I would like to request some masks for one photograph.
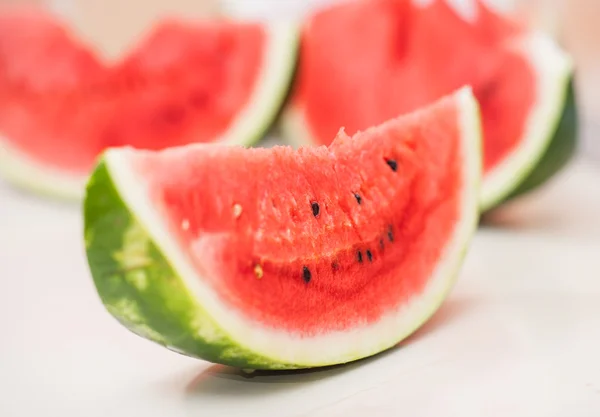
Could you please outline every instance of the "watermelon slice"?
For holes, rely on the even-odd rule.
[[[510,198],[539,186],[561,169],[574,153],[577,126],[572,84],[572,64],[570,59],[549,37],[529,30],[488,9],[482,2],[473,1],[474,9],[460,13],[443,0],[414,1],[404,0],[358,0],[335,5],[311,15],[304,27],[296,86],[283,120],[283,132],[294,143],[327,144],[341,125],[350,134],[404,112],[413,110],[465,84],[471,85],[481,106],[484,136],[484,176],[481,198],[482,210],[489,209]]]
[[[249,145],[260,139],[274,121],[286,96],[295,66],[298,38],[295,27],[282,24],[266,26],[257,23],[220,20],[199,22],[165,18],[118,62],[103,62],[93,49],[79,41],[68,29],[65,23],[36,9],[11,9],[0,12],[0,172],[18,184],[57,195],[77,198],[83,193],[86,180],[99,154],[106,148],[125,145],[154,150],[197,142],[220,142]]]
[[[110,313],[132,331],[175,351],[216,362],[251,369],[274,369],[315,367],[351,361],[388,349],[420,326],[439,306],[451,288],[478,220],[478,186],[481,174],[479,107],[469,87],[464,88],[432,105],[349,137],[341,130],[331,145],[296,149],[289,147],[251,148],[198,144],[155,152],[122,148],[107,151],[90,179],[85,200],[85,237],[88,261],[99,295]]]

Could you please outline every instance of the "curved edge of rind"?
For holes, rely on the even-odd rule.
[[[0,174],[7,182],[36,194],[53,198],[69,201],[80,201],[83,195],[86,177],[62,172],[51,167],[46,167],[9,145],[9,141],[0,134]]]
[[[462,177],[469,183],[463,186],[461,198],[462,216],[425,290],[410,303],[390,313],[374,325],[354,330],[304,339],[288,333],[265,328],[257,324],[246,321],[221,305],[200,281],[160,225],[128,167],[127,151],[113,150],[91,180],[90,192],[86,204],[86,241],[88,245],[88,258],[99,291],[107,308],[131,329],[141,335],[187,355],[250,369],[290,369],[317,367],[349,362],[379,353],[392,347],[415,331],[437,311],[453,286],[478,223],[478,187],[481,176],[481,133],[478,104],[468,87],[458,94],[461,132],[461,147],[464,161]],[[125,263],[137,258],[134,254],[119,256],[127,247],[124,233],[113,230],[131,230],[131,224],[139,234],[132,242],[137,246],[142,242],[152,242],[152,263],[146,270],[147,277],[155,277],[162,287],[173,281],[178,287],[177,294],[184,294],[188,308],[173,311],[164,308],[169,305],[169,297],[177,297],[171,288],[162,292],[163,299],[150,298],[140,301],[140,297],[148,297],[148,293],[132,292],[127,286],[114,291],[120,298],[115,301],[108,298],[107,282],[115,280],[113,270],[121,271],[130,269]],[[139,320],[133,320],[126,312],[114,310],[115,303],[124,303],[125,309],[129,299],[161,315],[151,324],[148,315],[138,315]],[[160,328],[161,323],[177,316],[184,325],[176,324]],[[202,325],[190,327],[185,311],[193,311],[193,317]],[[121,237],[109,245],[100,241],[101,235]],[[112,224],[108,219],[118,215],[125,218],[120,224]],[[99,259],[106,256],[123,260],[116,268],[113,261]],[[189,331],[195,335],[193,340],[187,342],[184,334]],[[94,201],[101,202],[103,206],[93,210]],[[181,329],[174,334],[165,332],[169,329]],[[112,269],[102,270],[102,266],[112,264]]]
[[[261,140],[275,123],[293,82],[298,56],[298,52],[300,41],[300,34],[298,26],[291,22],[281,22],[267,24],[268,40],[269,44],[266,49],[267,55],[263,62],[264,71],[261,75],[259,84],[253,93],[248,105],[244,109],[232,127],[224,133],[219,141],[226,144],[235,145],[250,146]]]
[[[540,84],[538,97],[525,127],[525,133],[518,147],[492,171],[487,173],[483,182],[480,200],[480,210],[485,212],[497,207],[503,202],[516,196],[521,184],[525,183],[535,173],[536,167],[540,166],[554,139],[564,112],[573,73],[573,62],[569,55],[565,52],[550,38],[546,34],[534,32],[524,39],[515,40],[514,48],[528,58],[536,72],[536,78]]]
[[[139,222],[120,197],[105,163],[102,159],[90,178],[84,203],[84,237],[89,268],[97,291],[107,311],[131,332],[181,354],[241,368],[258,369],[292,369],[298,366],[276,363],[236,344],[195,301],[193,297]]]
[[[470,248],[470,244],[477,230],[481,214],[478,203],[483,179],[483,131],[480,107],[478,102],[473,93],[471,86],[465,86],[455,91],[459,99],[459,115],[463,144],[463,149],[465,162],[464,168],[467,173],[464,177],[473,182],[465,188],[465,192],[463,206],[467,212],[463,216],[463,221],[457,225],[460,230],[454,233],[458,242],[451,248],[456,252],[450,255],[446,254],[447,258],[453,259],[454,263],[449,269],[447,285],[444,290],[438,294],[438,298],[411,330],[393,344],[395,345],[405,339],[420,328],[436,313],[448,296],[455,284],[467,254]]]
[[[571,78],[568,87],[567,96],[558,125],[548,147],[545,152],[539,160],[534,169],[518,187],[507,197],[501,202],[506,202],[532,191],[543,185],[552,178],[560,171],[567,166],[577,152],[579,124],[577,102],[574,82],[574,78]]]

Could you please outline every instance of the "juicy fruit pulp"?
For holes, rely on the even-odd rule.
[[[221,141],[246,145],[258,140],[274,119],[290,81],[293,70],[294,45],[291,27],[276,31],[258,24],[224,21],[188,22],[181,20],[165,20],[156,26],[146,38],[118,62],[109,64],[100,61],[90,48],[78,42],[67,30],[65,24],[41,12],[23,11],[0,14],[0,142],[42,169],[58,170],[67,176],[87,177],[99,155],[105,148],[125,145],[154,150],[191,143]]]
[[[484,176],[482,203],[485,209],[499,202],[518,187],[549,145],[565,102],[570,68],[568,61],[549,40],[529,33],[525,29],[487,9],[481,2],[475,1],[476,13],[470,19],[460,16],[445,0],[434,0],[423,6],[407,0],[348,1],[317,13],[305,25],[302,41],[298,78],[287,119],[289,136],[298,137],[301,130],[293,119],[298,119],[307,136],[299,140],[327,144],[339,126],[343,126],[350,134],[426,104],[462,85],[471,84],[481,107],[484,135]],[[573,127],[562,140],[573,141]],[[552,169],[559,169],[563,164],[555,164]]]
[[[250,149],[212,145],[197,145],[157,152],[137,151],[130,149],[110,150],[91,178],[85,203],[86,238],[88,258],[98,291],[109,311],[134,332],[188,355],[249,368],[295,368],[328,365],[357,359],[384,350],[408,335],[433,313],[442,301],[453,281],[477,221],[477,186],[480,174],[478,106],[469,89],[464,89],[426,108],[350,137],[341,130],[329,147]]]

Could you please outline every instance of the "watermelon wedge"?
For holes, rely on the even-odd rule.
[[[66,23],[36,9],[10,9],[0,11],[0,172],[15,183],[38,191],[71,198],[82,197],[86,181],[100,153],[106,148],[125,145],[152,150],[198,142],[218,142],[249,145],[261,138],[274,121],[287,94],[295,67],[298,35],[294,27],[282,24],[266,26],[257,23],[226,20],[192,21],[165,18],[117,62],[104,62],[96,52],[70,32]]]
[[[577,119],[572,83],[573,73],[571,58],[548,37],[522,26],[490,10],[480,1],[473,1],[474,8],[470,14],[456,10],[445,0],[412,1],[406,0],[356,0],[337,4],[312,15],[304,25],[297,81],[282,123],[284,134],[293,143],[327,144],[341,125],[350,134],[421,106],[463,85],[470,84],[481,106],[484,136],[484,175],[480,204],[483,210],[490,209],[515,196],[538,187],[559,171],[571,159],[576,145]]]
[[[290,147],[252,148],[197,144],[155,152],[125,148],[107,150],[91,177],[84,204],[85,236],[88,263],[98,292],[107,310],[131,331],[182,354],[249,369],[308,368],[348,362],[388,349],[417,329],[442,303],[452,286],[478,221],[478,187],[481,175],[480,122],[478,105],[469,87],[465,87],[421,109],[350,137],[341,130],[331,145],[296,149]]]

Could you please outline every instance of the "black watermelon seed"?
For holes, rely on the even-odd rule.
[[[386,162],[391,169],[395,172],[397,171],[397,162],[395,160],[391,159],[386,159]]]
[[[362,199],[360,195],[356,193],[354,193],[354,196],[356,200],[359,205],[362,203]]]
[[[303,280],[308,284],[311,280],[312,276],[310,271],[308,267],[307,266],[303,266]]]
[[[320,208],[318,203],[317,202],[313,202],[312,204],[311,202],[312,212],[315,217],[317,217],[318,216],[320,212]]]
[[[381,238],[379,244],[381,250],[385,249],[384,248],[384,240],[385,239]]]
[[[332,270],[337,271],[339,268],[339,266],[337,262],[332,262],[331,266]]]
[[[362,253],[363,252],[359,251],[357,253],[357,259],[359,263],[362,263],[363,262],[363,258]]]
[[[371,261],[372,263],[372,254],[370,250],[367,250],[366,253],[367,257],[370,263]]]
[[[394,237],[392,228],[391,225],[388,229],[387,236],[390,242],[392,242],[394,241]]]

